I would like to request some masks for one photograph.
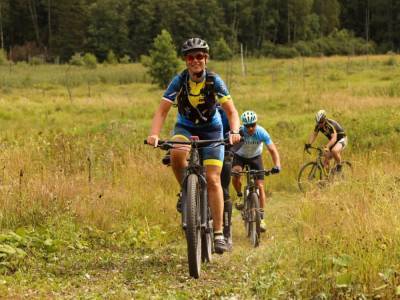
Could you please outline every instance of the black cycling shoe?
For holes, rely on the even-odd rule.
[[[178,198],[176,206],[177,211],[180,213],[182,213],[182,192],[181,192],[177,194]]]
[[[214,245],[215,253],[219,254],[223,254],[224,252],[228,251],[228,247],[226,242],[222,234],[219,235],[214,237]]]

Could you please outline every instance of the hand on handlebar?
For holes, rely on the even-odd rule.
[[[271,169],[271,174],[276,174],[280,173],[281,169],[279,166],[276,166]]]
[[[152,145],[155,147],[159,146],[158,145],[159,138],[158,135],[151,135],[147,137],[147,144]]]
[[[241,135],[238,133],[230,133],[229,136],[229,143],[232,145],[239,143],[241,139]]]

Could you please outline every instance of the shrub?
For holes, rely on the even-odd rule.
[[[112,51],[114,50],[109,50],[106,58],[106,63],[111,64],[118,64],[118,60],[114,52]]]
[[[277,45],[275,48],[273,53],[274,57],[279,58],[293,58],[299,56],[299,53],[295,48],[281,45]]]
[[[217,60],[222,60],[222,61],[231,59],[233,56],[233,52],[228,45],[224,39],[224,38],[221,37],[215,44],[213,48],[212,55],[213,58]]]
[[[311,46],[310,43],[303,41],[298,41],[298,42],[293,45],[293,46],[298,52],[301,56],[311,56],[313,55],[313,51]]]
[[[69,61],[69,64],[77,66],[83,66],[84,64],[83,58],[80,53],[75,53],[71,58]]]
[[[350,55],[352,54],[357,55],[370,53],[371,54],[375,52],[376,45],[372,42],[367,43],[364,39],[355,37],[353,33],[344,29],[339,31],[335,31],[328,36],[320,38],[312,42],[312,51],[314,54],[318,52],[328,56],[333,55]]]
[[[131,60],[130,56],[125,54],[122,58],[119,59],[119,62],[122,64],[127,64],[131,62]]]
[[[43,56],[34,56],[29,59],[29,64],[32,65],[41,65],[45,63],[45,60]]]
[[[0,48],[0,65],[3,65],[7,63],[8,62],[6,54],[6,52],[4,51],[5,50]]]
[[[153,83],[157,83],[160,88],[165,88],[168,84],[173,76],[178,73],[179,64],[179,60],[177,56],[176,50],[171,36],[168,31],[162,30],[161,34],[158,35],[154,40],[152,48],[150,51],[150,57],[149,61],[144,64],[147,67]]]
[[[389,58],[383,63],[386,65],[391,66],[395,66],[397,65],[397,61],[395,55],[391,54]]]
[[[260,51],[260,54],[263,56],[273,56],[273,54],[275,50],[275,45],[270,41],[264,41],[262,44]]]
[[[97,60],[96,56],[90,53],[86,53],[83,57],[83,60],[84,64],[87,68],[94,69],[97,67]]]

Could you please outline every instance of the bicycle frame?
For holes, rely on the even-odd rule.
[[[328,178],[329,176],[329,171],[327,170],[326,169],[323,162],[324,154],[323,150],[321,148],[317,147],[310,147],[310,149],[313,149],[318,151],[318,155],[315,161],[320,169],[322,170],[322,173],[325,178]],[[307,151],[309,154],[311,153]]]

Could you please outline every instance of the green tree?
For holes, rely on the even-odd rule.
[[[87,38],[87,29],[88,7],[84,0],[58,0],[53,2],[52,17],[52,49],[53,55],[59,55],[62,61],[68,61],[73,54],[75,53],[84,51],[84,45]]]
[[[147,66],[149,69],[149,73],[152,78],[153,83],[158,84],[160,88],[165,88],[168,84],[173,76],[178,73],[179,64],[179,60],[176,53],[176,49],[173,42],[172,38],[168,31],[162,30],[161,34],[158,35],[154,40],[153,46],[150,52],[150,58],[149,62]]]
[[[233,57],[233,53],[224,39],[225,38],[220,38],[215,44],[212,48],[212,58],[216,59],[217,60],[228,60],[232,58]]]
[[[148,50],[151,46],[154,38],[159,32],[157,22],[161,22],[162,20],[157,20],[155,15],[156,7],[156,2],[151,0],[131,0],[131,5],[130,5],[128,22],[130,50],[129,52],[130,56],[134,59],[138,59],[142,54],[147,54]]]
[[[338,29],[340,24],[339,20],[340,12],[340,6],[337,0],[314,0],[313,10],[319,17],[321,32],[324,35],[328,35],[336,29]]]
[[[129,5],[127,0],[98,0],[89,7],[89,16],[88,37],[87,50],[93,53],[102,61],[106,59],[109,50],[112,49],[117,56],[121,56],[127,52],[129,43],[128,36],[128,25],[127,27],[128,9]]]

